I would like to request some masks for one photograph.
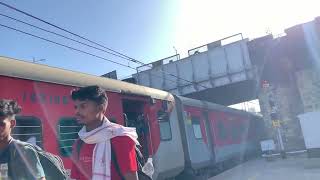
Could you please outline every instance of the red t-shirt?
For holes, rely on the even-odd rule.
[[[112,146],[116,155],[117,160],[120,170],[123,175],[129,172],[133,172],[137,171],[137,167],[135,147],[135,143],[130,137],[126,136],[117,136],[119,137],[112,138],[111,141]],[[77,154],[76,142],[73,147],[73,161],[71,173],[71,178],[78,180],[88,180],[92,179],[92,157],[95,144],[88,144],[84,143],[81,147],[79,157]],[[111,164],[111,180],[121,180],[120,176],[117,172],[112,162]]]

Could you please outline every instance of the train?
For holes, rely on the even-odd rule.
[[[21,114],[16,117],[17,125],[13,131],[13,136],[23,141],[32,141],[45,150],[61,157],[66,168],[70,171],[72,147],[78,136],[78,132],[81,127],[74,116],[74,106],[69,94],[73,89],[90,85],[97,85],[105,89],[108,97],[108,105],[106,116],[112,121],[127,126],[134,126],[137,118],[142,117],[148,131],[142,134],[140,138],[144,155],[152,159],[154,167],[153,179],[188,179],[185,177],[193,177],[190,179],[200,179],[209,174],[211,169],[220,168],[229,161],[242,159],[259,154],[260,150],[259,143],[264,127],[261,116],[212,103],[174,95],[168,92],[121,81],[47,66],[14,59],[6,57],[0,57],[0,98],[17,100],[22,108]]]

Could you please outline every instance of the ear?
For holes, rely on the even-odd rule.
[[[105,113],[107,108],[107,104],[101,104],[99,107],[101,112],[102,111],[104,113]]]
[[[107,101],[104,106],[105,112],[108,106],[108,101]]]
[[[10,128],[13,129],[16,125],[16,120],[15,119],[11,119],[10,122]]]

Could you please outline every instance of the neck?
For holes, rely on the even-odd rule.
[[[101,126],[103,122],[104,118],[103,114],[102,116],[99,116],[96,120],[89,124],[86,124],[86,131],[88,132],[93,130]]]
[[[0,149],[5,149],[3,148],[7,147],[10,142],[12,138],[10,135],[2,139],[0,139]]]

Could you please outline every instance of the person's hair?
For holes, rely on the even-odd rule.
[[[82,101],[89,100],[96,102],[99,105],[106,105],[108,101],[108,98],[105,92],[101,87],[95,85],[93,86],[89,86],[74,90],[71,93],[72,100],[78,100]]]
[[[15,100],[5,99],[0,99],[0,116],[2,117],[6,117],[15,116],[15,115],[20,113],[22,109]]]

